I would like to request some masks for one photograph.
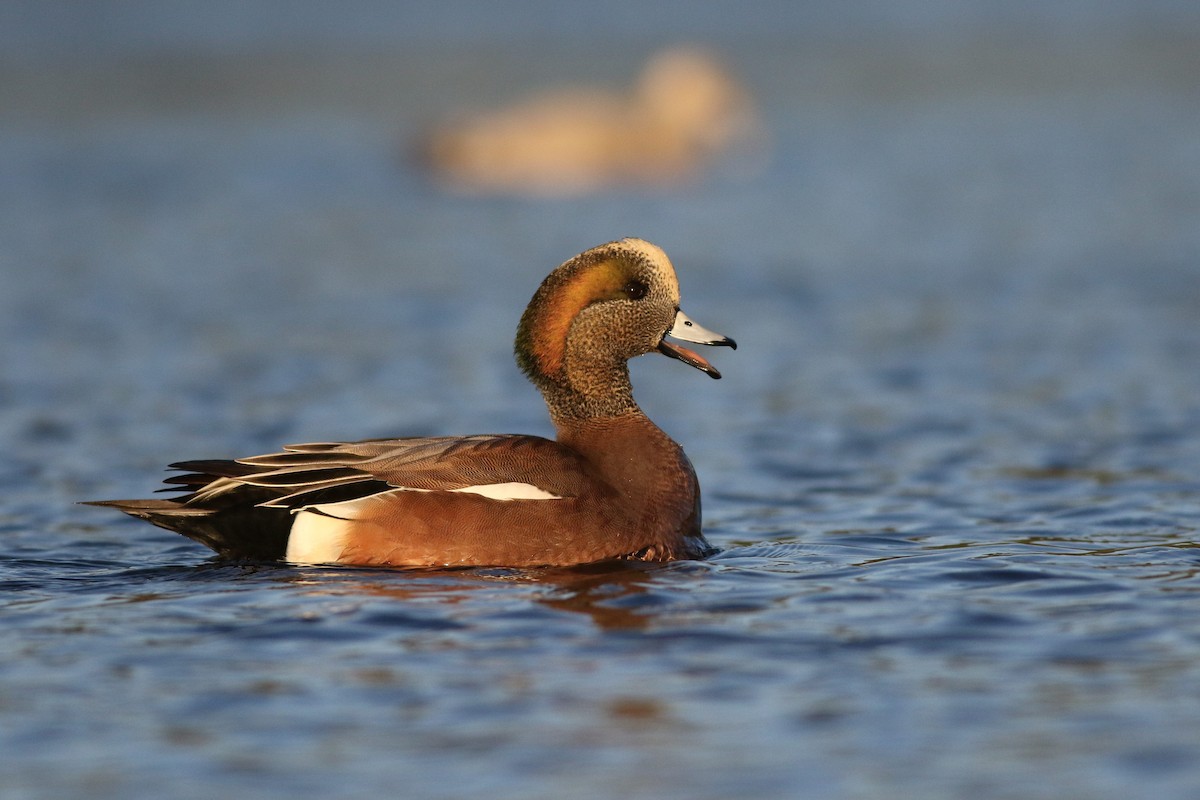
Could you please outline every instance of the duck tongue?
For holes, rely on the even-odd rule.
[[[658,346],[658,351],[668,356],[679,360],[706,373],[715,379],[720,379],[722,374],[698,353],[668,341],[664,339]]]

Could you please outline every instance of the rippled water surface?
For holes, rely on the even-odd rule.
[[[731,165],[694,186],[559,200],[452,197],[433,188],[406,158],[407,141],[447,110],[511,98],[548,80],[628,80],[657,39],[591,43],[536,48],[444,30],[422,44],[259,49],[210,22],[194,47],[123,53],[118,28],[104,28],[95,52],[14,58],[0,66],[0,547],[0,795],[6,798],[435,797],[1193,798],[1200,795],[1200,326],[1200,24],[1192,14],[1059,16],[1008,27],[917,31],[882,6],[826,29],[798,17],[710,36],[756,93],[773,132],[768,162]],[[722,382],[653,355],[634,363],[635,388],[647,412],[685,446],[702,478],[707,535],[722,551],[707,561],[552,570],[383,571],[218,563],[192,542],[75,501],[147,495],[171,460],[268,452],[283,442],[469,432],[550,432],[542,404],[511,362],[511,337],[521,310],[543,275],[574,252],[624,234],[648,237],[673,255],[689,315],[741,345],[713,354]]]

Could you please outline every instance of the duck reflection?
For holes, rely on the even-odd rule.
[[[461,622],[478,611],[477,605],[461,615],[450,609],[454,606],[482,601],[481,593],[503,591],[510,601],[513,585],[520,587],[520,603],[532,601],[546,608],[588,616],[598,628],[605,630],[643,630],[654,618],[644,610],[652,604],[648,593],[656,573],[671,566],[656,563],[615,561],[568,567],[525,569],[501,568],[480,568],[449,570],[420,569],[382,570],[353,568],[290,570],[284,582],[305,587],[310,593],[343,597],[388,598],[418,604],[427,609],[433,601],[453,620]]]

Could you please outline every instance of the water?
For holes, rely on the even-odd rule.
[[[773,158],[762,173],[737,164],[694,187],[557,201],[456,198],[439,193],[403,160],[404,142],[447,109],[516,95],[537,78],[626,80],[656,43],[645,38],[528,50],[470,29],[446,61],[454,25],[399,50],[341,43],[313,54],[211,46],[224,27],[174,28],[176,55],[139,50],[158,27],[129,34],[135,53],[121,57],[122,25],[104,28],[94,52],[13,57],[0,72],[0,450],[0,795],[7,797],[490,797],[1191,798],[1200,793],[1200,224],[1200,103],[1196,103],[1200,21],[1165,4],[1067,11],[986,37],[986,12],[922,33],[870,4],[813,30],[788,17],[775,37],[752,25],[711,37],[758,93],[773,131]],[[651,355],[634,364],[635,387],[647,413],[686,446],[704,485],[706,534],[723,552],[704,562],[522,571],[411,572],[220,564],[185,539],[73,502],[145,494],[173,459],[268,452],[282,442],[408,434],[550,431],[542,405],[511,363],[511,335],[522,307],[548,269],[581,249],[624,234],[649,237],[673,255],[690,316],[739,340],[739,351],[714,353],[722,382]]]

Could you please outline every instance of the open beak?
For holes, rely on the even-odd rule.
[[[728,346],[736,350],[736,342],[730,338],[708,330],[696,324],[681,311],[677,311],[672,327],[665,335],[683,341],[713,346]],[[657,347],[660,353],[682,361],[706,373],[715,380],[721,378],[720,372],[704,358],[695,352],[668,341],[664,338]]]

